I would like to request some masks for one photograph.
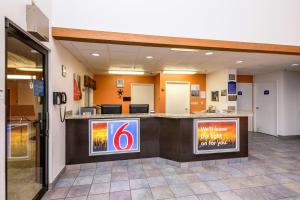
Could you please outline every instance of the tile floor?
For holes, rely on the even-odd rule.
[[[184,168],[175,167],[167,164],[156,158],[150,159],[133,160],[86,164],[69,166],[56,185],[52,190],[47,192],[43,199],[45,200],[56,199],[79,200],[131,200],[166,199],[189,200],[239,200],[243,199],[248,200],[271,200],[275,199],[300,200],[300,139],[282,139],[257,133],[249,133],[249,161],[229,164],[201,165],[190,165]]]

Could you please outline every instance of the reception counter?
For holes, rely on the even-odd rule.
[[[184,162],[208,160],[248,157],[248,119],[249,113],[223,113],[175,114],[158,114],[146,114],[98,115],[88,116],[76,115],[67,117],[66,122],[66,164],[73,164],[128,159],[159,157],[179,162]]]

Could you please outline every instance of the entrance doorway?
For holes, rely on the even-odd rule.
[[[131,85],[131,103],[134,104],[149,104],[149,110],[152,111],[154,110],[154,85],[152,84],[140,84],[134,83],[132,84]]]
[[[166,82],[166,113],[179,114],[186,114],[190,113],[190,83],[188,82]]]
[[[276,82],[266,82],[264,83],[255,83],[254,86],[254,96],[255,94],[254,103],[254,118],[255,116],[254,123],[255,121],[254,126],[255,131],[272,135],[277,136],[277,86]]]
[[[47,59],[48,53],[47,49],[43,46],[30,35],[21,29],[10,20],[6,19],[6,79],[5,83],[6,87],[6,178],[6,194],[8,200],[15,200],[20,199],[25,200],[38,199],[47,191],[48,183],[47,159],[48,157],[47,150],[48,142],[47,133],[48,129],[47,120],[48,107],[47,100]]]

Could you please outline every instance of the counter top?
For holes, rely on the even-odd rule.
[[[66,120],[73,119],[99,119],[118,118],[145,118],[149,117],[168,118],[206,118],[225,117],[248,117],[254,115],[250,112],[240,112],[236,113],[205,113],[185,114],[173,114],[163,113],[143,114],[107,114],[87,115],[76,115],[66,116]]]

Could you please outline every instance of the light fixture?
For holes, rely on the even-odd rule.
[[[29,80],[36,79],[36,76],[34,75],[17,75],[13,74],[15,75],[9,75],[8,73],[7,78],[7,79],[18,80]]]
[[[144,71],[127,71],[113,70],[109,70],[108,72],[109,74],[122,75],[144,75]]]
[[[29,51],[34,54],[40,53],[36,50],[32,49]]]
[[[299,64],[297,63],[293,63],[295,64],[291,64],[291,66],[299,66]]]
[[[97,57],[101,55],[98,53],[91,53],[91,55]]]
[[[166,74],[195,74],[198,72],[194,71],[189,71],[175,70],[163,70],[163,73]]]
[[[42,72],[44,70],[41,68],[32,68],[26,67],[22,67],[20,68],[16,68],[17,70],[22,71],[39,72]]]
[[[244,62],[245,61],[239,60],[235,62],[237,63],[235,64],[240,64]]]
[[[153,56],[147,56],[144,58],[149,59],[153,59]]]
[[[178,48],[172,48],[169,50],[173,51],[177,51],[188,52],[198,52],[198,50],[196,49],[192,49]]]
[[[210,56],[208,55],[213,55],[215,53],[211,52],[206,52],[205,55]]]

